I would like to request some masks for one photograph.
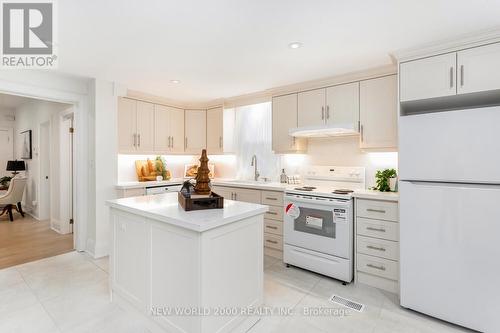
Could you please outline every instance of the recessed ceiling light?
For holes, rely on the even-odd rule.
[[[288,44],[289,48],[293,49],[297,49],[303,46],[304,45],[300,42],[292,42]]]
[[[174,84],[178,84],[182,81],[178,80],[171,80],[170,82]]]

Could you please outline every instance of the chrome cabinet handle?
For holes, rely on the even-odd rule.
[[[327,105],[326,110],[326,119],[328,120],[330,118],[330,114],[329,109],[330,111],[329,105]]]
[[[266,228],[277,230],[278,228],[274,226],[266,226]]]
[[[366,266],[372,268],[384,271],[387,269],[383,266],[379,266],[371,264],[367,264]]]
[[[450,68],[450,88],[453,88],[454,84],[454,78],[453,69],[455,68],[451,67]]]
[[[367,211],[370,212],[385,213],[387,212],[385,210],[375,209],[368,208]]]
[[[386,230],[382,228],[366,227],[367,230],[382,232],[386,232]]]
[[[360,124],[360,132],[361,142],[364,142],[364,128],[362,124]]]
[[[273,212],[269,211],[265,213],[268,213],[266,214],[273,215],[278,215],[277,212]]]
[[[168,139],[168,147],[171,148],[171,136],[169,136]]]
[[[141,136],[139,132],[138,137],[138,145],[140,148],[141,144]]]
[[[222,138],[220,135],[219,140],[219,148],[222,148]]]
[[[273,240],[266,240],[266,242],[274,244],[278,244],[278,242]]]
[[[460,77],[460,83],[463,88],[464,84],[464,65],[461,65],[460,70],[461,79]]]
[[[264,199],[271,200],[279,200],[277,198],[267,197]]]
[[[325,118],[325,115],[324,106],[321,108],[322,120],[326,119]]]
[[[367,245],[367,248],[369,249],[385,252],[386,250],[386,249],[382,247],[378,247],[370,245]]]
[[[133,146],[136,147],[137,147],[137,135],[135,132],[133,135]]]

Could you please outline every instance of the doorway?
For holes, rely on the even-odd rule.
[[[14,151],[13,132],[13,128],[0,128],[0,177],[10,176],[10,173],[6,169],[7,161],[14,159]]]

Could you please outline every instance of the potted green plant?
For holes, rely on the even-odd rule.
[[[373,189],[383,192],[395,191],[396,185],[396,180],[397,174],[396,170],[392,168],[393,169],[378,170],[375,175],[376,179],[376,185]]]

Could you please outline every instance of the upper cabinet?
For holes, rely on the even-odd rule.
[[[405,103],[403,109],[414,111],[420,111],[417,109],[427,107],[433,110],[440,109],[451,109],[459,107],[465,107],[482,106],[490,104],[498,104],[499,98],[488,93],[500,89],[500,76],[495,74],[500,72],[500,43],[496,43],[439,55],[400,63],[400,99],[402,103],[414,101],[430,100],[408,108]],[[451,99],[446,97],[451,97],[461,95],[459,103],[455,98]],[[481,95],[472,93],[483,93]],[[435,98],[441,98],[436,101]]]
[[[298,110],[298,127],[305,127],[318,126],[325,125],[325,119],[326,89],[315,89],[317,90],[312,90],[298,93],[298,100],[297,104]]]
[[[458,79],[457,88],[459,94],[471,93],[483,91],[487,91],[500,89],[500,43],[472,48],[457,52],[457,65]]]
[[[400,78],[401,83],[400,101],[408,101],[454,95],[456,94],[456,53],[436,56],[400,64]]]
[[[352,124],[357,126],[359,118],[359,82],[339,85],[326,88],[312,90],[298,93],[298,127],[308,127],[329,125],[338,124]]]
[[[150,153],[154,151],[154,104],[124,98],[120,98],[118,102],[118,132],[119,152],[124,153]]]
[[[184,151],[187,153],[197,154],[201,153],[201,149],[206,149],[207,129],[207,110],[185,110],[185,136]]]
[[[352,124],[357,126],[359,119],[359,82],[355,82],[353,83],[333,86],[326,89],[326,106],[325,117],[327,125],[338,124]]]
[[[154,149],[155,153],[182,153],[184,150],[184,110],[172,107],[160,105],[155,105],[154,110],[155,114],[154,119]]]
[[[288,95],[273,97],[272,102],[272,148],[275,153],[291,153],[304,152],[307,147],[307,140],[303,138],[296,138],[289,135],[289,129],[298,127],[297,94],[290,94]]]
[[[391,75],[383,77],[362,81],[360,83],[360,100],[360,148],[365,149],[392,149],[397,147],[397,75]]]
[[[206,113],[207,141],[206,140],[207,152],[209,154],[219,154],[223,153],[224,149],[223,142],[224,142],[223,129],[223,110],[221,106],[216,108],[208,109]]]

